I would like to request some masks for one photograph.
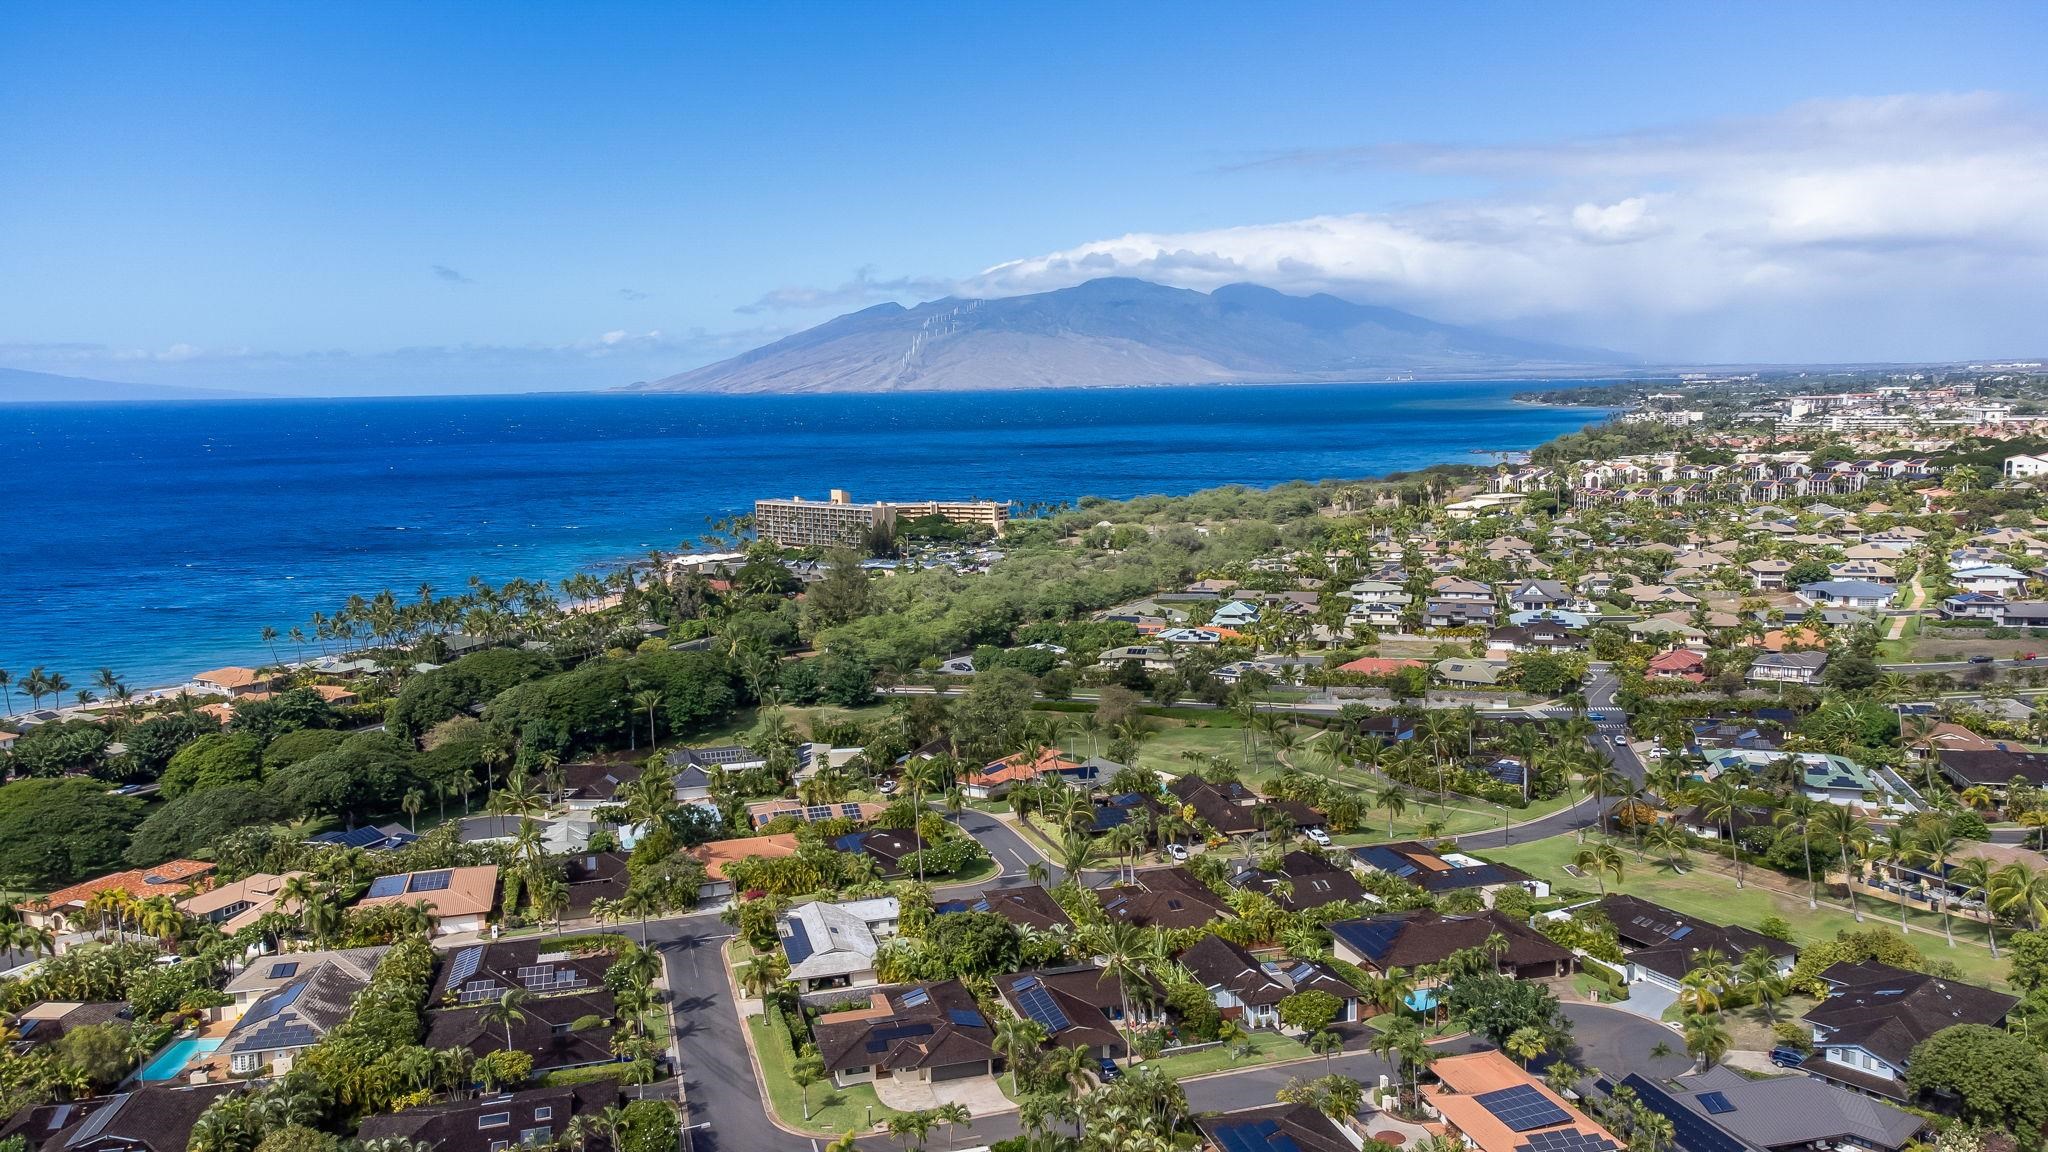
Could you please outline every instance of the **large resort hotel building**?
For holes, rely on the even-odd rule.
[[[1000,537],[1007,525],[1009,504],[995,501],[943,501],[854,503],[846,491],[833,489],[827,501],[815,501],[796,496],[786,499],[758,500],[755,505],[754,526],[757,537],[786,548],[860,546],[878,531],[893,532],[898,518],[915,519],[938,515],[951,522],[983,526]]]

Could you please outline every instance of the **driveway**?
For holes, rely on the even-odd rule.
[[[1596,1069],[1617,1081],[1634,1071],[1652,1079],[1664,1079],[1689,1071],[1692,1062],[1684,1051],[1681,1037],[1672,1029],[1615,1007],[1575,1003],[1562,1004],[1563,1013],[1573,1024],[1572,1058],[1581,1068]],[[1672,1053],[1661,1056],[1654,1054],[1659,1044],[1668,1046]]]

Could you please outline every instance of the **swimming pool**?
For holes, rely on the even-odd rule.
[[[222,1044],[222,1039],[192,1037],[179,1040],[163,1050],[142,1070],[139,1079],[146,1082],[174,1080],[196,1058],[212,1052]]]

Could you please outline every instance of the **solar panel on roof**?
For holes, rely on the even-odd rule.
[[[930,1002],[930,995],[927,989],[917,988],[902,996],[900,1002],[902,1007],[920,1007]]]
[[[373,880],[365,898],[378,898],[396,896],[404,893],[407,879],[403,874],[392,876],[381,876]]]
[[[1736,1111],[1736,1107],[1722,1092],[1714,1091],[1700,1094],[1697,1098],[1698,1102],[1711,1114],[1721,1114]]]
[[[1072,1022],[1047,991],[1033,978],[1028,988],[1021,981],[1012,988],[1020,1009],[1028,1017],[1040,1025],[1051,1036],[1072,1026]]]
[[[862,816],[861,806],[857,803],[841,803],[840,808],[841,815],[845,818],[858,821]]]
[[[1619,1146],[1604,1137],[1574,1129],[1564,1129],[1536,1134],[1529,1142],[1517,1146],[1515,1152],[1609,1152]]]
[[[416,893],[446,890],[450,886],[452,874],[448,869],[412,874],[408,886],[408,891]]]
[[[298,962],[272,963],[266,975],[266,979],[275,980],[289,979],[296,975],[299,967]]]
[[[791,965],[800,964],[814,954],[808,934],[799,929],[783,936],[782,941],[787,958]]]
[[[988,1027],[984,1017],[977,1011],[965,1009],[950,1009],[947,1016],[956,1026],[979,1029]]]
[[[485,950],[484,946],[478,945],[463,949],[455,954],[451,961],[446,985],[451,988],[457,987],[474,975],[478,969]]]
[[[1671,933],[1668,938],[1671,941],[1676,941],[1682,939],[1691,933],[1694,928],[1690,924],[1679,928]]]
[[[1519,1133],[1569,1122],[1569,1114],[1552,1102],[1533,1086],[1524,1084],[1475,1095],[1474,1100],[1512,1130]]]
[[[1675,1146],[1685,1152],[1747,1152],[1747,1146],[1696,1111],[1682,1104],[1658,1085],[1636,1074],[1632,1074],[1623,1081],[1623,1085],[1630,1087],[1644,1106],[1665,1117],[1672,1125]]]
[[[809,822],[818,822],[830,819],[833,811],[827,806],[807,806],[805,810],[805,819]]]

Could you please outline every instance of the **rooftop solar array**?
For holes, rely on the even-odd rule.
[[[481,944],[460,950],[452,957],[446,982],[448,987],[456,987],[466,981],[478,971],[485,949]]]
[[[1027,977],[1014,984],[1012,991],[1022,1012],[1043,1027],[1050,1036],[1073,1026],[1071,1021],[1036,977]]]
[[[407,877],[403,875],[393,875],[391,876],[381,876],[373,880],[366,895],[367,898],[378,898],[396,896],[404,893],[406,887]]]
[[[411,876],[407,891],[415,893],[441,891],[449,888],[453,874],[447,870],[415,873]]]
[[[1623,1083],[1635,1091],[1638,1099],[1644,1106],[1666,1118],[1672,1124],[1675,1147],[1686,1152],[1747,1152],[1746,1146],[1707,1118],[1681,1103],[1661,1086],[1632,1073]]]
[[[900,1006],[907,1008],[924,1006],[930,1002],[930,995],[927,989],[917,988],[903,995],[900,1000]]]
[[[275,980],[290,979],[296,975],[299,967],[297,962],[272,963],[266,975],[266,979]]]
[[[1515,1132],[1524,1132],[1566,1123],[1570,1120],[1570,1115],[1532,1086],[1523,1084],[1476,1095],[1475,1101]]]
[[[1405,926],[1404,921],[1390,918],[1343,922],[1330,926],[1333,933],[1341,940],[1368,958],[1376,960],[1387,954]]]
[[[931,1035],[935,1030],[930,1023],[915,1023],[878,1029],[871,1033],[864,1046],[865,1052],[878,1053],[885,1051],[892,1042],[901,1039]]]
[[[809,936],[800,926],[792,925],[790,931],[781,938],[787,959],[791,965],[801,964],[814,953]]]
[[[952,1023],[959,1027],[980,1029],[987,1027],[987,1022],[980,1012],[967,1009],[952,1009],[948,1011],[948,1016]]]
[[[1618,1147],[1613,1141],[1595,1134],[1581,1131],[1575,1128],[1569,1128],[1538,1133],[1530,1138],[1529,1142],[1516,1146],[1516,1152],[1614,1152]]]
[[[1699,1103],[1708,1113],[1717,1115],[1737,1111],[1736,1106],[1728,1099],[1724,1093],[1716,1091],[1702,1093],[1696,1098]]]
[[[1253,1122],[1211,1127],[1212,1137],[1224,1152],[1299,1152],[1299,1147],[1291,1137],[1279,1131],[1276,1123],[1270,1119]]]
[[[859,821],[862,817],[862,810],[859,803],[840,803],[839,808],[840,815],[844,818]]]

